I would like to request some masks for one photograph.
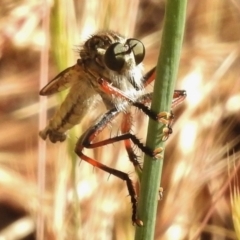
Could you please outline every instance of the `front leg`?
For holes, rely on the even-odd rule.
[[[152,99],[152,94],[150,93],[145,94],[142,96],[136,101],[135,101],[128,96],[122,91],[111,85],[106,79],[100,78],[99,77],[98,82],[101,90],[107,94],[111,94],[124,99],[131,103],[134,106],[141,110],[152,119],[161,123],[165,125],[164,129],[163,130],[163,134],[162,141],[166,141],[171,133],[172,133],[172,127],[174,116],[172,110],[169,114],[169,112],[164,112],[156,113],[149,108],[149,107],[145,105],[151,103]],[[186,91],[184,90],[175,90],[174,93],[171,108],[175,107],[182,102],[186,97]],[[154,69],[152,69],[149,74],[152,79],[154,75]],[[148,82],[146,79],[146,83]]]
[[[137,101],[133,103],[134,106],[141,110],[148,116],[152,119],[161,123],[165,125],[163,129],[163,134],[162,141],[166,141],[168,138],[171,133],[172,135],[172,128],[174,117],[172,110],[169,112],[164,112],[156,113],[150,109],[147,105],[149,105],[152,101],[152,93],[147,93],[140,97]],[[173,96],[172,104],[171,105],[171,109],[175,108],[178,105],[183,102],[186,97],[186,91],[184,90],[175,90]]]
[[[109,95],[113,95],[117,97],[120,97],[126,100],[131,103],[132,103],[135,101],[129,97],[129,96],[119,89],[115,87],[105,79],[101,78],[100,77],[97,81],[99,84],[100,89],[105,93]]]
[[[147,106],[140,102],[134,102],[133,105],[144,112],[146,115],[155,121],[157,121],[165,125],[163,129],[162,136],[162,141],[166,141],[168,138],[171,133],[172,135],[172,127],[174,116],[172,111],[169,112],[171,113],[165,112],[156,113],[153,111]]]

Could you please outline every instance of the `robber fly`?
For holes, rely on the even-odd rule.
[[[153,157],[158,158],[162,149],[157,149],[153,150],[142,144],[138,138],[130,132],[132,116],[130,110],[132,106],[139,109],[151,118],[165,125],[163,132],[163,140],[166,140],[171,131],[172,115],[166,112],[160,113],[153,113],[148,106],[151,102],[152,98],[152,93],[144,93],[145,87],[155,79],[155,68],[151,69],[148,73],[143,76],[143,68],[142,64],[145,54],[145,49],[143,43],[137,39],[131,38],[127,39],[112,31],[108,31],[92,35],[82,46],[80,53],[80,57],[75,65],[66,69],[60,73],[40,91],[40,95],[47,96],[69,88],[69,93],[44,130],[40,131],[39,135],[45,140],[48,138],[53,143],[60,141],[61,142],[66,139],[66,132],[75,125],[80,123],[82,119],[91,109],[96,99],[100,96],[106,108],[106,112],[96,121],[96,123],[85,131],[76,143],[75,152],[81,159],[96,167],[101,169],[125,181],[130,195],[132,206],[132,223],[142,226],[143,224],[141,220],[137,218],[137,198],[133,183],[127,174],[121,171],[109,167],[87,156],[83,152],[84,148],[94,148],[120,141],[124,141],[125,146],[129,159],[137,170],[143,170],[133,149],[134,145],[146,154]],[[121,134],[95,143],[94,138],[116,117],[122,112]],[[172,108],[182,102],[186,95],[185,90],[175,90],[172,103]]]

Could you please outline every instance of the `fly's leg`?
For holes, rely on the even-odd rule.
[[[154,113],[151,109],[143,104],[143,103],[134,101],[130,98],[122,91],[111,85],[106,79],[100,78],[98,80],[101,90],[108,94],[112,94],[118,97],[121,97],[126,100],[132,104],[136,107],[140,109],[151,118],[154,120],[158,121],[168,126],[168,124],[170,116],[167,112],[162,112],[158,114]],[[166,128],[163,133],[163,135],[166,135]],[[172,132],[172,131],[169,126],[169,133]],[[164,139],[166,138],[164,137],[163,137]]]
[[[132,180],[129,177],[129,175],[123,172],[109,167],[89,157],[84,154],[83,155],[84,144],[78,141],[75,151],[78,156],[83,160],[87,162],[93,166],[98,168],[123,180],[124,181],[126,181],[127,188],[131,199],[132,207],[132,220],[133,224],[137,224],[139,226],[143,226],[143,222],[139,219],[137,217],[137,198],[135,190],[133,184]]]
[[[137,174],[138,174],[140,180],[140,176],[142,172],[142,167],[139,162],[138,160],[138,156],[135,153],[132,147],[132,145],[130,139],[125,139],[124,142],[125,148],[128,154],[129,159],[132,163],[134,167]],[[131,131],[132,121],[132,117],[130,112],[124,114],[121,126],[121,132],[124,133],[128,133]]]
[[[120,97],[126,100],[131,103],[132,103],[135,101],[132,99],[125,93],[119,89],[115,87],[109,82],[106,79],[100,78],[97,80],[102,91],[109,95],[112,95],[110,94],[117,96],[115,97]]]
[[[159,187],[159,200],[161,201],[163,198],[163,191],[164,193],[163,187]]]
[[[159,121],[166,125],[165,126],[163,130],[163,136],[162,141],[166,141],[168,138],[171,133],[172,135],[172,127],[174,116],[173,112],[171,111],[170,113],[164,112],[157,114],[148,110],[143,106],[141,106],[137,103],[136,102],[135,106],[139,108],[144,112],[151,118],[158,121],[161,120]],[[172,104],[171,105],[171,110],[179,104],[183,102],[186,97],[186,91],[184,90],[175,90],[173,96]],[[143,83],[145,87],[155,80],[156,76],[156,67],[154,67],[144,75],[143,79]],[[139,103],[140,101],[143,105],[151,103],[152,99],[152,93],[148,93],[144,95],[139,99],[138,100]],[[162,122],[163,121],[164,121],[167,120],[167,122]]]
[[[133,223],[139,226],[143,225],[142,221],[137,218],[137,196],[132,182],[128,174],[118,170],[109,167],[87,156],[83,152],[84,148],[94,148],[99,147],[116,142],[124,140],[125,141],[131,140],[136,145],[144,152],[149,155],[157,157],[157,150],[155,153],[141,143],[137,137],[130,133],[126,133],[118,136],[94,143],[92,143],[96,137],[107,125],[111,121],[121,112],[115,108],[113,108],[106,113],[94,126],[90,128],[81,136],[76,145],[75,150],[76,154],[83,160],[94,166],[115,176],[125,181],[127,186],[128,191],[131,199],[132,207],[132,219]]]
[[[97,134],[99,134],[94,131],[94,128],[90,128],[92,129],[88,129],[93,133],[91,134],[90,135],[87,131],[87,141],[84,142],[84,147],[89,148],[94,148],[103,146],[117,142],[121,141],[130,140],[131,140],[133,144],[139,148],[142,152],[153,158],[158,159],[162,157],[160,154],[162,152],[162,148],[158,148],[154,150],[152,150],[148,147],[143,144],[135,135],[129,132],[113,137],[97,142],[93,143],[91,142],[92,140],[90,139],[94,139]]]
[[[121,112],[115,108],[113,108],[106,113],[94,126],[90,128],[81,136],[76,145],[75,151],[78,156],[92,165],[101,169],[125,181],[128,189],[129,194],[131,198],[132,208],[132,222],[140,226],[143,225],[142,221],[138,219],[136,215],[137,207],[137,196],[131,180],[128,174],[109,167],[100,163],[93,159],[87,156],[83,152],[84,148],[88,148],[92,149],[98,147],[104,146],[110,144],[121,141],[124,141],[130,160],[136,168],[137,168],[141,171],[142,168],[137,160],[137,156],[135,155],[131,146],[131,142],[130,141],[146,154],[156,159],[161,157],[159,153],[163,150],[159,148],[153,151],[149,148],[141,143],[139,139],[133,134],[126,131],[130,130],[130,123],[126,124],[129,119],[129,115],[126,115],[122,125],[123,134],[104,140],[96,142],[93,142],[96,137],[107,125],[111,121]]]
[[[183,102],[187,95],[185,90],[174,90],[172,103],[171,104],[171,109],[175,108],[175,107]],[[137,99],[137,102],[140,102],[144,104],[144,105],[148,105],[152,102],[153,92],[149,93],[147,93],[143,95]]]
[[[166,112],[155,113],[154,111],[153,111],[147,106],[144,104],[151,102],[152,98],[152,94],[147,94],[143,96],[140,97],[138,101],[134,101],[130,98],[122,91],[111,85],[106,79],[100,78],[98,80],[99,85],[102,90],[103,91],[108,94],[112,94],[118,97],[121,97],[129,102],[134,106],[141,110],[152,119],[161,123],[165,125],[164,129],[163,130],[163,134],[162,141],[166,141],[171,133],[172,133],[172,125],[174,117],[172,110],[170,113]],[[184,90],[175,90],[173,97],[172,105],[171,107],[173,108],[179,104],[185,99],[186,95],[186,91]],[[152,79],[153,78],[155,77],[155,68],[153,68],[150,72],[148,77]],[[146,79],[146,83],[148,82]]]
[[[152,119],[159,122],[163,123],[165,126],[163,129],[163,134],[162,141],[166,141],[168,138],[171,133],[172,135],[172,128],[174,117],[172,110],[169,112],[171,113],[166,112],[156,113],[153,111],[147,106],[146,105],[151,103],[152,99],[152,93],[147,93],[140,97],[137,101],[133,103],[134,106],[141,110]],[[172,109],[178,105],[183,102],[186,97],[186,91],[184,90],[175,90],[173,96],[172,104],[171,105],[171,110]]]
[[[116,97],[120,97],[126,100],[130,103],[134,105],[135,102],[140,102],[143,104],[151,103],[152,99],[152,93],[148,93],[142,96],[136,101],[130,98],[126,93],[115,87],[109,82],[106,79],[100,78],[97,80],[102,91],[106,93],[107,94],[112,94],[116,96]],[[175,90],[173,96],[172,105],[171,103],[171,108],[173,108],[180,104],[186,97],[186,91],[184,90]]]
[[[161,112],[157,114],[153,111],[147,106],[140,102],[137,102],[133,103],[134,106],[141,110],[148,116],[152,119],[161,123],[165,125],[163,129],[162,136],[162,141],[166,141],[168,138],[171,133],[172,135],[172,127],[174,116],[172,111],[169,112],[171,113],[165,112]]]
[[[143,79],[143,83],[145,87],[155,80],[156,76],[156,67],[154,67],[144,75]]]
[[[129,175],[123,172],[107,166],[87,156],[83,153],[84,148],[94,148],[99,146],[97,145],[92,143],[92,142],[96,137],[107,125],[107,124],[119,114],[119,112],[117,109],[113,109],[109,111],[97,122],[97,124],[90,128],[81,136],[76,145],[75,149],[75,153],[83,160],[87,162],[93,166],[98,168],[121,179],[126,182],[127,188],[131,199],[132,207],[132,222],[138,224],[136,225],[142,226],[143,224],[141,220],[137,219],[136,215],[137,209],[137,198],[133,183],[129,177]],[[105,144],[100,144],[100,146],[107,145]]]

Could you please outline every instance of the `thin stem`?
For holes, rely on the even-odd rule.
[[[184,30],[187,0],[167,0],[161,47],[157,67],[157,73],[154,88],[152,105],[151,107],[153,111],[157,112],[170,111],[170,108],[178,70],[180,55]],[[138,218],[143,221],[143,227],[137,227],[136,231],[135,240],[149,240],[154,239],[154,235],[158,197],[159,184],[161,177],[163,163],[163,159],[157,160],[152,159],[151,157],[145,156],[141,181],[141,188],[138,209]],[[147,145],[153,149],[160,148],[164,148],[164,144],[159,136],[161,135],[164,126],[150,119],[148,128]],[[164,151],[162,153],[163,156]]]

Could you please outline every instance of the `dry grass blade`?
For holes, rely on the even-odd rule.
[[[237,187],[234,187],[231,200],[232,210],[232,214],[234,227],[237,238],[238,239],[240,239],[240,213],[239,209],[240,199],[239,186],[235,186]]]
[[[235,161],[233,162],[234,168],[233,167],[234,175],[234,180],[232,185],[231,183],[230,188],[230,198],[232,214],[233,223],[236,236],[238,240],[240,239],[240,211],[239,207],[240,201],[239,182],[238,180],[237,169],[239,166],[240,165],[238,161],[237,164],[237,166],[235,166]],[[233,184],[233,188],[232,187]],[[230,163],[229,164],[230,166]]]

